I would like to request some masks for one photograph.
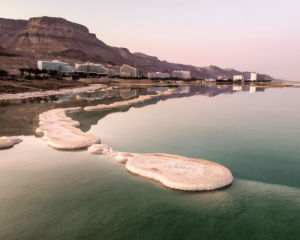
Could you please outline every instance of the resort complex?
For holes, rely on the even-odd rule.
[[[131,78],[146,78],[141,74],[141,70],[135,67],[125,64],[124,63],[121,67],[117,66],[108,65],[107,69],[104,65],[89,62],[83,63],[76,63],[74,67],[69,65],[69,63],[64,62],[57,60],[51,61],[38,61],[37,65],[40,70],[56,71],[60,75],[67,75],[71,76],[75,73],[80,76],[81,72],[85,76],[99,77],[104,76],[112,77]],[[221,75],[215,78],[213,77],[204,79],[205,83],[222,82],[253,82],[257,82],[272,81],[266,79],[266,75],[252,72],[249,79],[242,75],[234,75],[231,77],[225,75]],[[174,70],[171,74],[164,72],[150,72],[146,73],[147,79],[154,79],[171,80],[177,79],[186,80],[191,79],[191,71],[184,71]],[[119,72],[116,71],[119,70]]]
[[[78,72],[88,73],[93,73],[103,75],[107,75],[106,69],[103,65],[99,64],[95,64],[87,62],[88,63],[82,64],[80,64],[76,63],[75,66]]]
[[[132,77],[141,77],[141,70],[131,66],[124,64],[120,69],[120,74],[125,73],[125,74],[129,74]]]
[[[169,73],[165,73],[157,72],[155,73],[148,73],[148,78],[150,79],[157,78],[162,79],[169,78],[170,76],[170,74]]]
[[[172,74],[172,76],[177,78],[184,79],[190,79],[191,77],[190,71],[173,71]]]

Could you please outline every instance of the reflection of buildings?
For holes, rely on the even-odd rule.
[[[177,93],[189,93],[190,91],[190,86],[179,86],[172,92]]]
[[[265,89],[263,88],[255,87],[251,86],[250,89],[250,93],[260,92],[264,92]]]
[[[140,95],[140,91],[141,93],[140,89],[124,89],[122,90],[123,89],[119,90],[119,92],[120,96],[124,99],[129,99]]]
[[[163,78],[168,78],[170,77],[169,73],[165,73],[157,72],[155,73],[148,73],[148,77],[149,79],[156,78],[165,79]]]
[[[255,93],[256,91],[256,87],[252,87],[251,85],[250,89],[250,93]]]
[[[74,94],[66,94],[64,95],[56,96],[57,98],[58,99],[54,102],[59,103],[66,101],[69,101],[70,99],[73,95]]]
[[[106,92],[106,96],[109,98],[111,98],[115,96],[117,91],[116,89],[111,89],[113,90],[107,90]]]
[[[251,73],[251,79],[249,80],[254,81],[266,80],[265,79],[265,75],[263,74]]]
[[[140,77],[141,75],[141,70],[125,64],[120,68],[120,74],[122,77],[122,73],[129,74],[130,74],[131,77]]]
[[[170,88],[164,87],[151,87],[153,88],[148,88],[148,92],[155,92],[162,91],[166,91]]]
[[[173,71],[172,74],[173,77],[176,77],[180,79],[189,79],[191,78],[190,71]]]
[[[100,91],[96,92],[92,92],[90,93],[86,92],[77,94],[76,97],[77,100],[81,99],[90,100],[88,101],[93,100],[97,100],[102,99],[106,97],[106,92],[104,91]]]
[[[233,90],[236,91],[241,91],[242,89],[242,87],[240,86],[233,86]]]

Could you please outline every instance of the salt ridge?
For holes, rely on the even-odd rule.
[[[87,150],[93,154],[105,154],[115,158],[118,162],[126,163],[126,168],[131,172],[147,178],[153,179],[160,182],[164,185],[171,188],[180,190],[193,191],[213,190],[221,188],[231,184],[233,180],[233,177],[230,171],[226,168],[216,163],[205,160],[188,158],[176,155],[155,153],[156,154],[142,154],[123,152],[118,152],[104,144],[94,144]]]
[[[67,112],[76,111],[80,111],[82,110],[81,106],[76,108],[54,109],[40,114],[40,127],[35,131],[39,134],[45,135],[41,138],[50,146],[59,149],[70,149],[68,150],[85,148],[95,143],[100,143],[100,139],[93,135],[82,132],[81,130],[77,128],[81,124],[77,121],[75,121],[65,115]]]

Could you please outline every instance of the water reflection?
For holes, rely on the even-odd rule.
[[[39,97],[24,99],[4,100],[0,101],[0,120],[1,124],[0,129],[0,136],[35,135],[35,131],[39,126],[39,114],[50,109],[56,108],[79,107],[94,106],[98,104],[112,104],[112,103],[126,100],[149,94],[153,95],[157,92],[164,92],[168,91],[170,94],[152,100],[146,103],[148,104],[156,104],[158,101],[173,98],[188,97],[196,95],[203,95],[209,97],[214,97],[223,94],[232,94],[239,91],[247,91],[251,93],[259,91],[264,91],[264,88],[261,88],[249,86],[207,86],[204,85],[200,86],[177,86],[173,87],[161,86],[156,86],[149,88],[120,88],[100,90],[93,92],[89,92],[73,94],[68,94],[45,97]],[[80,123],[84,126],[82,130],[86,131],[90,129],[91,124],[95,124],[98,120],[92,118]],[[135,106],[136,107],[143,107],[145,103]],[[109,112],[103,113],[108,115]],[[122,111],[126,111],[126,109],[122,109]],[[114,111],[121,111],[120,110],[112,110]]]

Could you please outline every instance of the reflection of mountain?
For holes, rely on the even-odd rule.
[[[46,99],[38,98],[23,103],[19,100],[9,101],[0,103],[0,136],[35,135],[35,131],[39,126],[39,114],[53,108],[53,105],[57,108],[77,107],[94,106],[98,104],[110,104],[116,102],[122,101],[129,98],[137,97],[141,94],[153,94],[153,92],[159,91],[163,88],[159,87],[158,88],[142,89],[116,89],[105,91],[101,91],[90,93],[83,93],[76,95],[81,97],[76,98],[69,95],[63,95]],[[172,90],[173,94],[158,97],[135,107],[141,107],[146,105],[155,104],[159,101],[174,98],[187,97],[195,95],[202,95],[212,97],[222,94],[232,94],[236,92],[232,86],[223,88],[203,86],[193,86],[189,87],[181,86]],[[92,125],[96,124],[103,117],[112,112],[121,111],[126,111],[130,108],[123,108],[121,109],[115,109],[111,111],[97,112],[97,115],[93,112],[76,113],[74,116],[82,123],[81,127],[83,131],[89,130]],[[242,91],[250,92],[250,87],[241,87]],[[256,91],[264,91],[264,88],[256,88]],[[164,90],[168,90],[168,88],[164,88]],[[54,105],[53,102],[57,103]]]

